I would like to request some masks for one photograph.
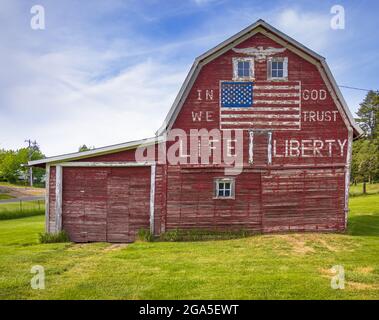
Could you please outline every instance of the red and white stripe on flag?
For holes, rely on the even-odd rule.
[[[221,129],[246,129],[269,130],[299,130],[301,125],[301,81],[284,81],[280,82],[266,81],[256,81],[253,85],[253,104],[249,107],[244,107],[240,108],[236,107],[220,107],[220,125]]]

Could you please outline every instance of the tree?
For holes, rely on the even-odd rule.
[[[38,148],[34,148],[32,152],[27,148],[22,148],[15,151],[13,150],[2,150],[0,153],[0,177],[5,180],[9,182],[14,183],[20,180],[25,180],[28,176],[28,167],[25,166],[29,160],[37,160],[43,158],[44,156]],[[34,178],[37,182],[41,182],[45,170],[41,168],[34,168]]]
[[[354,182],[358,181],[363,182],[363,193],[366,194],[366,182],[371,183],[378,178],[379,174],[379,145],[376,143],[368,139],[357,141],[354,144],[353,150],[352,173],[352,177]]]
[[[40,168],[37,167],[33,168],[33,181],[34,179],[37,183],[41,183],[45,175],[45,170],[44,168]],[[37,144],[38,148],[34,147],[30,157],[30,160],[39,160],[45,158],[45,156],[41,151],[38,145]]]
[[[351,168],[351,178],[354,183],[363,182],[363,193],[366,193],[366,182],[371,183],[379,180],[379,92],[369,91],[364,100],[360,105],[357,115],[360,117],[357,121],[365,132],[365,137],[353,142],[353,154]]]
[[[3,152],[3,153],[0,165],[0,175],[1,175],[3,179],[9,182],[16,182],[18,178],[18,170],[20,166],[20,163],[17,163],[16,153],[12,150],[10,150]]]
[[[366,136],[370,138],[370,139],[374,139],[377,135],[378,130],[379,112],[379,91],[369,91],[366,96],[363,102],[361,103],[357,114],[359,118],[357,121],[361,127],[365,132]]]
[[[4,149],[0,149],[0,180],[4,179],[4,176],[3,178],[1,170],[3,159],[5,158],[6,152]]]
[[[78,151],[80,152],[89,151],[92,149],[94,149],[94,146],[90,147],[87,147],[86,144],[84,144],[80,146],[79,147]]]

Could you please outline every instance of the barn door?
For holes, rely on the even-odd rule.
[[[110,173],[107,180],[107,197],[108,201],[107,210],[107,242],[130,242],[135,240],[138,230],[142,228],[149,229],[149,214],[150,192],[150,167],[137,167],[135,168],[114,168],[110,169]]]
[[[107,182],[108,206],[107,215],[107,242],[125,242],[129,241],[129,181],[130,181],[127,169],[114,168],[112,169]]]
[[[78,242],[86,242],[85,215],[84,209],[85,207],[85,175],[83,171],[79,171],[75,168],[65,168],[63,171],[63,184],[62,207],[62,227],[69,235],[71,241]]]
[[[94,242],[98,241],[119,242],[130,242],[135,240],[138,230],[142,228],[149,229],[150,183],[150,167],[122,168],[103,168],[69,167],[63,169],[63,201],[62,209],[63,227],[69,234],[71,240],[77,242]]]
[[[70,239],[75,242],[83,242],[106,241],[106,217],[107,213],[106,188],[106,183],[107,173],[106,169],[86,168],[68,168],[63,169],[63,186],[62,217],[63,229],[68,232]]]
[[[104,167],[100,170],[97,168],[82,168],[86,173],[85,178],[84,201],[85,227],[86,237],[86,241],[89,242],[106,241],[106,224],[107,210],[106,189],[107,171]]]
[[[250,163],[257,165],[265,165],[271,163],[270,155],[271,151],[271,132],[265,131],[261,131],[253,130],[249,133],[250,137],[249,146],[250,152],[249,159]]]

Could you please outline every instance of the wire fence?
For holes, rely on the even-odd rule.
[[[41,210],[42,209],[44,204],[42,200],[31,201],[27,201],[19,200],[19,211],[22,212],[26,210],[35,209]]]
[[[45,205],[45,201],[41,199],[11,199],[13,200],[4,201],[0,201],[0,212],[5,212],[3,211],[12,212],[23,212],[27,211],[36,210],[40,211],[44,210]]]

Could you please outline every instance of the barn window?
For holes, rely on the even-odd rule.
[[[268,80],[275,80],[277,79],[282,80],[286,80],[288,77],[288,58],[284,58],[280,57],[281,58],[269,58],[268,61]]]
[[[254,77],[254,62],[253,58],[233,58],[233,80],[252,80]]]
[[[214,193],[215,198],[220,199],[229,198],[233,199],[234,197],[235,191],[235,182],[233,178],[217,178],[219,179],[215,179],[215,195]]]

